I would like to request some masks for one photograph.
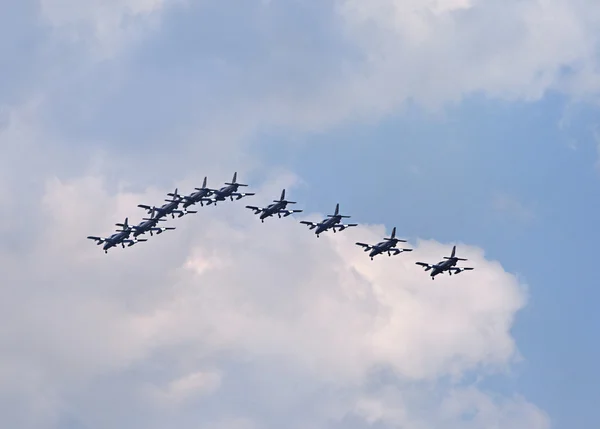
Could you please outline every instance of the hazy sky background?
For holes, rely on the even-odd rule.
[[[0,239],[0,427],[29,429],[179,428],[236,429],[365,429],[561,429],[598,426],[600,348],[594,335],[599,325],[596,226],[600,217],[599,192],[600,3],[590,0],[251,0],[234,2],[205,0],[5,0],[0,2]],[[230,180],[234,170],[255,196],[167,222],[178,228],[132,248],[105,253],[84,237],[109,234],[126,217],[136,224],[145,213],[136,204],[158,204],[175,188],[189,194],[207,175],[210,188]],[[371,261],[353,242],[377,242],[394,228],[416,248],[412,253]],[[433,283],[414,261],[438,262],[455,245],[475,270],[456,277],[440,276]],[[267,205],[285,187],[303,215],[261,224],[244,205]],[[333,212],[337,203],[360,227],[317,239],[298,219],[318,219]]]

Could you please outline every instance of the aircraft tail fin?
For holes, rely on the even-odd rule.
[[[328,215],[328,217],[334,217],[339,215],[339,203],[337,203],[335,209],[334,214],[332,215]]]
[[[235,172],[232,179],[232,182],[226,183],[224,184],[227,185],[234,185],[240,187],[245,187],[249,185],[245,184],[239,183],[237,181],[237,172]]]
[[[125,229],[129,228],[128,220],[127,216],[124,221],[124,223],[116,223],[115,225],[122,228],[123,230],[127,230]]]
[[[286,191],[287,190],[283,189],[279,200],[274,200],[272,201],[277,203],[280,202],[284,202],[288,204],[296,204],[296,202],[292,201],[288,201],[285,199]]]
[[[175,188],[174,192],[172,193],[168,193],[167,195],[171,197],[173,197],[173,199],[178,198],[176,199],[180,199],[181,197],[178,192],[178,188]],[[165,201],[167,201],[169,202],[174,200],[165,199]]]
[[[452,252],[450,257],[444,257],[444,259],[454,259],[458,261],[466,261],[469,259],[462,258],[458,258],[454,255],[456,255],[456,246],[457,245],[453,246]]]
[[[227,182],[224,184],[229,185],[236,185],[237,183],[237,172],[234,172],[234,174],[232,178],[232,181],[228,183]]]
[[[393,227],[392,232],[390,237],[384,238],[384,240],[395,240],[396,238],[396,227]],[[401,241],[400,239],[399,241]]]

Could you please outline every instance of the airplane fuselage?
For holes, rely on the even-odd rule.
[[[233,185],[229,185],[225,186],[214,192],[214,199],[217,200],[222,201],[233,194],[234,193],[238,191],[238,186],[239,185],[235,184]]]
[[[188,197],[183,204],[183,208],[186,208],[196,203],[201,201],[202,199],[207,197],[210,193],[210,190],[206,189],[202,189],[193,193]]]
[[[262,220],[275,214],[285,209],[287,204],[286,202],[278,202],[270,204],[261,214],[260,217],[261,221]]]
[[[333,216],[322,221],[318,226],[316,229],[315,234],[319,234],[329,229],[334,225],[338,224],[341,220],[341,216]]]
[[[452,267],[456,265],[457,261],[458,260],[452,259],[447,259],[436,264],[432,270],[431,275],[431,277],[435,277],[437,275],[442,273]]]
[[[170,214],[178,208],[180,201],[174,201],[166,204],[161,207],[156,209],[156,212],[155,217],[158,218],[163,217],[169,214]]]
[[[155,220],[148,220],[141,223],[138,226],[134,231],[133,234],[134,237],[138,237],[139,235],[143,234],[156,226],[158,219],[153,219]]]
[[[103,250],[106,251],[111,248],[114,247],[121,242],[129,237],[130,233],[129,229],[128,231],[124,231],[116,233],[112,235],[105,241],[105,245],[103,246]]]
[[[371,251],[369,255],[371,257],[373,257],[377,255],[388,251],[396,246],[396,243],[390,240],[386,241],[383,241],[379,243],[376,244]]]

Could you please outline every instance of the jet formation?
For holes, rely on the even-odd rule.
[[[177,187],[172,193],[168,193],[164,204],[159,207],[141,204],[137,207],[146,210],[150,217],[143,218],[139,225],[129,225],[127,217],[123,223],[114,224],[121,228],[108,237],[88,236],[87,238],[96,241],[97,245],[104,244],[103,249],[106,254],[110,248],[119,246],[123,248],[132,246],[138,243],[148,241],[142,236],[148,233],[152,236],[160,234],[165,231],[177,229],[173,227],[158,227],[159,222],[164,222],[169,215],[173,219],[196,213],[192,208],[197,204],[215,205],[228,199],[232,201],[255,195],[250,192],[246,193],[238,192],[239,188],[249,186],[237,182],[237,172],[235,172],[231,181],[225,183],[223,187],[217,189],[207,188],[207,177],[204,178],[202,187],[196,189],[189,195],[179,195]],[[396,227],[393,227],[391,236],[376,244],[369,244],[360,242],[354,243],[366,252],[372,261],[375,256],[387,253],[389,257],[405,252],[410,252],[414,249],[398,247],[398,243],[406,243],[406,240],[396,238]],[[289,216],[295,213],[300,213],[304,210],[290,210],[286,206],[298,204],[294,201],[286,200],[286,192],[284,188],[279,199],[274,201],[266,207],[247,205],[246,208],[252,210],[254,215],[259,215],[259,219],[264,223],[265,219],[276,216],[280,218]],[[343,223],[342,219],[350,218],[351,216],[340,214],[340,204],[336,203],[334,214],[329,215],[320,222],[300,221],[300,223],[306,225],[319,237],[322,233],[331,230],[335,233],[359,225],[355,223]],[[467,259],[456,257],[456,246],[453,246],[451,255],[438,263],[430,264],[423,262],[415,262],[427,271],[431,271],[430,276],[433,281],[437,275],[446,272],[450,275],[475,269],[471,267],[457,267],[458,261],[467,261]]]

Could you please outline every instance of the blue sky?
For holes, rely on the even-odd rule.
[[[1,15],[0,158],[0,265],[4,281],[0,286],[0,348],[7,351],[0,360],[0,426],[42,429],[205,427],[210,429],[315,428],[557,429],[598,425],[598,348],[589,333],[599,324],[594,232],[599,214],[598,54],[600,9],[593,1],[508,1],[501,7],[491,0],[405,0],[251,1],[235,4],[212,1],[115,0],[107,1],[14,0]],[[259,223],[239,202],[200,209],[198,214],[170,222],[178,229],[121,252],[103,253],[84,237],[109,233],[115,222],[142,218],[138,203],[158,204],[174,187],[188,193],[206,176],[212,188],[230,179],[233,172],[257,194],[245,204],[267,204],[285,188],[304,213],[296,218]],[[455,244],[476,270],[457,277],[431,280],[413,262],[436,262]],[[416,251],[371,262],[353,243],[378,240],[395,226]],[[330,214],[337,203],[360,227],[318,239],[296,221]]]
[[[558,122],[564,115],[565,98],[550,95],[536,104],[499,103],[478,99],[466,101],[460,108],[449,110],[446,118],[439,120],[417,112],[401,117],[394,116],[375,125],[356,126],[315,137],[327,141],[327,145],[319,155],[312,150],[277,150],[280,135],[273,139],[274,162],[281,159],[309,179],[300,196],[319,208],[340,200],[346,212],[354,214],[360,221],[395,225],[408,237],[434,238],[442,241],[473,243],[485,249],[487,257],[499,260],[508,271],[519,273],[529,286],[530,303],[517,317],[514,333],[525,361],[515,366],[514,375],[494,382],[505,383],[550,410],[556,425],[588,425],[595,420],[592,404],[598,401],[596,363],[599,351],[588,339],[589,328],[600,322],[595,310],[597,275],[594,271],[595,245],[588,237],[599,214],[595,199],[598,189],[598,174],[593,164],[596,154],[591,128],[593,107],[581,108],[575,126],[561,133]],[[431,142],[448,142],[446,147],[432,149]],[[408,149],[392,142],[409,141],[414,145]],[[580,143],[575,150],[566,145],[572,138]],[[510,204],[495,205],[496,198],[508,199]],[[415,174],[412,166],[420,167],[422,174]]]

